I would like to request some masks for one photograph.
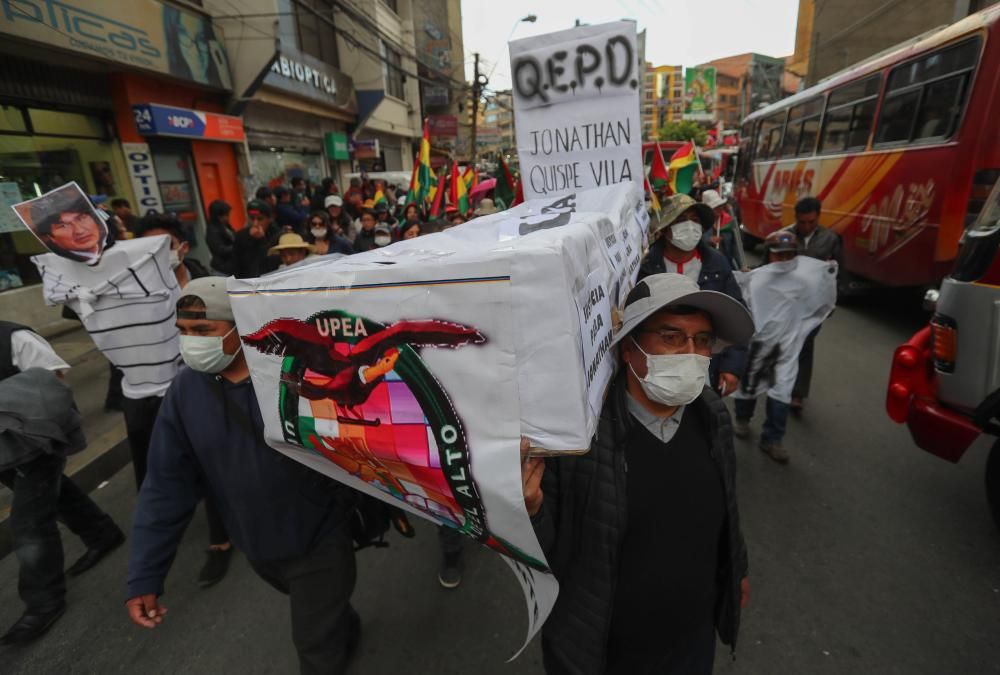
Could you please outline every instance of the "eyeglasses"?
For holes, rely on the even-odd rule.
[[[643,333],[656,334],[665,346],[671,349],[676,350],[682,349],[687,346],[689,340],[692,342],[696,351],[711,351],[715,346],[717,342],[717,337],[714,333],[702,332],[693,335],[689,335],[680,330],[667,328],[662,328],[655,330],[643,330],[638,332]]]
[[[311,226],[316,227],[322,227],[324,226],[324,222],[320,220],[313,220],[315,221],[311,221]]]

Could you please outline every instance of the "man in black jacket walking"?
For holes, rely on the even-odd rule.
[[[577,458],[528,459],[522,466],[525,502],[544,552],[560,584],[560,596],[542,631],[545,671],[554,674],[648,673],[686,675],[711,675],[717,634],[724,643],[735,646],[741,608],[748,595],[746,549],[740,529],[735,489],[735,460],[729,415],[724,404],[705,384],[710,354],[718,339],[743,344],[751,338],[754,323],[743,305],[721,293],[700,291],[694,282],[677,274],[658,274],[639,282],[626,300],[622,326],[614,339],[621,347],[622,372],[605,402],[590,452]]]
[[[655,240],[640,266],[639,280],[649,275],[667,272],[681,274],[696,282],[700,289],[724,293],[745,305],[739,286],[728,259],[703,240],[703,233],[714,225],[715,214],[709,207],[685,195],[673,195],[664,202],[659,224],[651,226],[651,237]],[[723,397],[734,393],[738,388],[740,379],[746,368],[746,348],[731,344],[712,358],[710,385]]]
[[[186,527],[202,495],[212,494],[234,544],[245,554],[256,573],[274,588],[290,596],[292,631],[302,673],[343,673],[360,632],[360,619],[349,603],[355,582],[355,560],[349,520],[356,492],[266,446],[264,425],[222,278],[208,277],[190,282],[177,302],[177,322],[181,335],[181,352],[186,364],[168,390],[157,420],[148,469],[135,509],[126,606],[131,620],[142,627],[155,628],[167,613],[158,600],[164,591],[166,577]]]

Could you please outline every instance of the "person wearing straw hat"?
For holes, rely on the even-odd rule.
[[[280,236],[277,244],[269,249],[268,254],[270,256],[277,255],[281,261],[281,267],[287,267],[295,264],[305,259],[315,252],[315,247],[311,244],[303,239],[303,237],[297,233],[285,233]]]
[[[723,293],[700,290],[695,282],[679,274],[661,273],[640,280],[626,298],[621,324],[612,343],[619,346],[620,369],[601,411],[598,429],[588,453],[575,457],[529,458],[522,462],[522,483],[526,509],[560,587],[559,597],[543,629],[543,659],[547,673],[630,673],[645,672],[711,675],[717,636],[734,648],[742,609],[749,597],[747,553],[739,522],[735,482],[736,465],[730,416],[724,402],[707,385],[709,356],[723,344],[747,344],[755,329],[745,305]],[[528,441],[522,438],[522,455],[529,456]]]
[[[703,240],[703,235],[715,223],[715,214],[707,204],[697,202],[687,195],[675,194],[664,201],[659,221],[650,225],[650,238],[653,242],[647,255],[640,264],[639,278],[665,272],[681,274],[696,282],[701,290],[721,292],[746,305],[734,274],[732,266],[725,256]],[[746,351],[742,346],[731,345],[712,359],[711,384],[721,395],[726,396],[735,392],[746,365]]]
[[[489,198],[483,198],[474,212],[474,216],[480,216],[491,215],[497,212],[497,209],[494,200]]]

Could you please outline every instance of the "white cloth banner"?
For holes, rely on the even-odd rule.
[[[613,351],[606,346],[611,329],[611,309],[623,282],[631,289],[643,248],[636,214],[642,194],[631,184],[540,202],[533,202],[447,230],[350,257],[303,264],[258,279],[228,280],[233,307],[265,423],[266,442],[281,452],[343,482],[446,527],[452,527],[500,553],[515,572],[528,604],[528,642],[549,615],[558,591],[525,510],[521,488],[519,438],[526,435],[533,446],[558,451],[579,451],[588,448],[613,368]]]
[[[747,371],[735,396],[739,398],[752,399],[766,392],[769,397],[784,403],[790,403],[793,388],[798,372],[798,357],[807,336],[829,316],[836,306],[837,263],[799,256],[790,261],[771,263],[747,272],[734,272],[754,320],[756,331],[749,347]]]
[[[98,264],[90,265],[51,253],[32,257],[42,279],[44,300],[49,305],[65,304],[75,312],[103,355],[123,372],[122,391],[127,398],[134,399],[164,395],[180,366],[179,335],[175,323],[175,308],[179,293],[179,286],[169,263],[170,237],[163,235],[117,242],[105,251]]]
[[[634,181],[641,185],[644,175],[642,160],[642,130],[640,118],[640,92],[644,75],[640,68],[635,22],[621,21],[593,26],[585,26],[514,41],[509,43],[518,152],[525,199],[557,196],[601,186]]]

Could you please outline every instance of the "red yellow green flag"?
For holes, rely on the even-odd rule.
[[[446,191],[445,187],[446,173],[442,172],[438,183],[435,189],[431,208],[429,216],[433,218],[438,218],[442,214],[444,203],[444,196]]]
[[[693,186],[694,177],[698,168],[698,162],[694,143],[689,141],[682,145],[672,156],[669,163],[670,187],[675,194],[688,194]]]
[[[669,173],[663,158],[659,143],[653,147],[653,154],[649,178],[649,182],[654,188],[659,189],[663,188],[669,181]]]
[[[450,198],[452,205],[456,207],[461,214],[466,215],[469,210],[469,201],[468,190],[464,178],[460,176],[457,163],[453,163],[450,190]]]
[[[417,163],[411,176],[411,182],[407,197],[407,203],[415,202],[422,203],[429,199],[429,193],[435,177],[430,164],[430,147],[429,124],[425,119],[423,129],[423,135],[421,140]]]

